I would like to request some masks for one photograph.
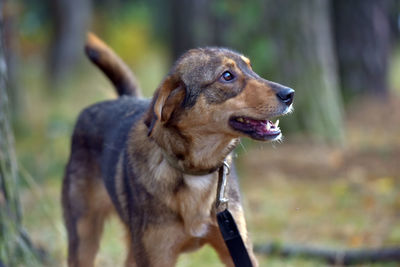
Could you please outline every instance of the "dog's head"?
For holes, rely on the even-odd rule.
[[[226,135],[226,138],[237,138],[243,136],[247,136],[257,140],[275,140],[281,138],[281,132],[277,124],[272,123],[271,119],[289,112],[292,106],[294,90],[276,83],[260,78],[252,69],[249,59],[228,49],[218,48],[191,49],[180,58],[157,90],[153,98],[152,105],[145,122],[149,129],[149,136],[153,130],[163,127],[178,129],[182,135],[192,137],[198,135],[212,134]]]

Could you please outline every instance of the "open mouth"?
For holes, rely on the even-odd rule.
[[[279,139],[281,136],[281,131],[279,127],[279,119],[274,124],[269,120],[258,120],[246,117],[232,117],[229,121],[230,126],[235,130],[243,133],[249,136],[254,139],[264,141],[269,141]]]

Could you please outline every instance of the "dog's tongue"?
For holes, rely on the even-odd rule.
[[[246,118],[239,121],[254,129],[258,134],[265,135],[274,135],[280,132],[280,128],[278,127],[279,123],[279,120],[276,121],[275,124],[268,120],[256,120],[248,118]]]
[[[262,134],[275,134],[279,132],[281,130],[275,124],[268,120],[265,120],[261,121],[254,121],[250,123],[255,126],[256,130],[257,133]],[[279,121],[277,121],[278,123],[279,125]]]

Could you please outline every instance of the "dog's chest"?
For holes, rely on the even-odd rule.
[[[212,206],[216,198],[217,180],[217,172],[202,176],[196,176],[185,174],[183,178],[186,186],[186,196],[183,205],[183,216],[186,230],[191,236],[198,237],[202,237],[207,234],[209,225],[212,222],[211,215]]]
[[[195,192],[196,191],[202,191],[200,192],[208,191],[216,181],[216,178],[214,173],[210,174],[201,176],[197,176],[186,174],[185,173],[183,177],[186,185],[189,189]]]

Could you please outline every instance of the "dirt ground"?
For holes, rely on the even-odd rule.
[[[240,169],[242,173],[241,183],[245,196],[244,201],[247,206],[250,228],[253,232],[256,243],[261,243],[271,239],[283,242],[346,248],[375,247],[390,245],[400,245],[400,100],[393,98],[388,102],[364,99],[351,106],[346,116],[347,139],[344,147],[337,147],[321,144],[295,136],[288,136],[283,144],[256,146],[239,156]]]

